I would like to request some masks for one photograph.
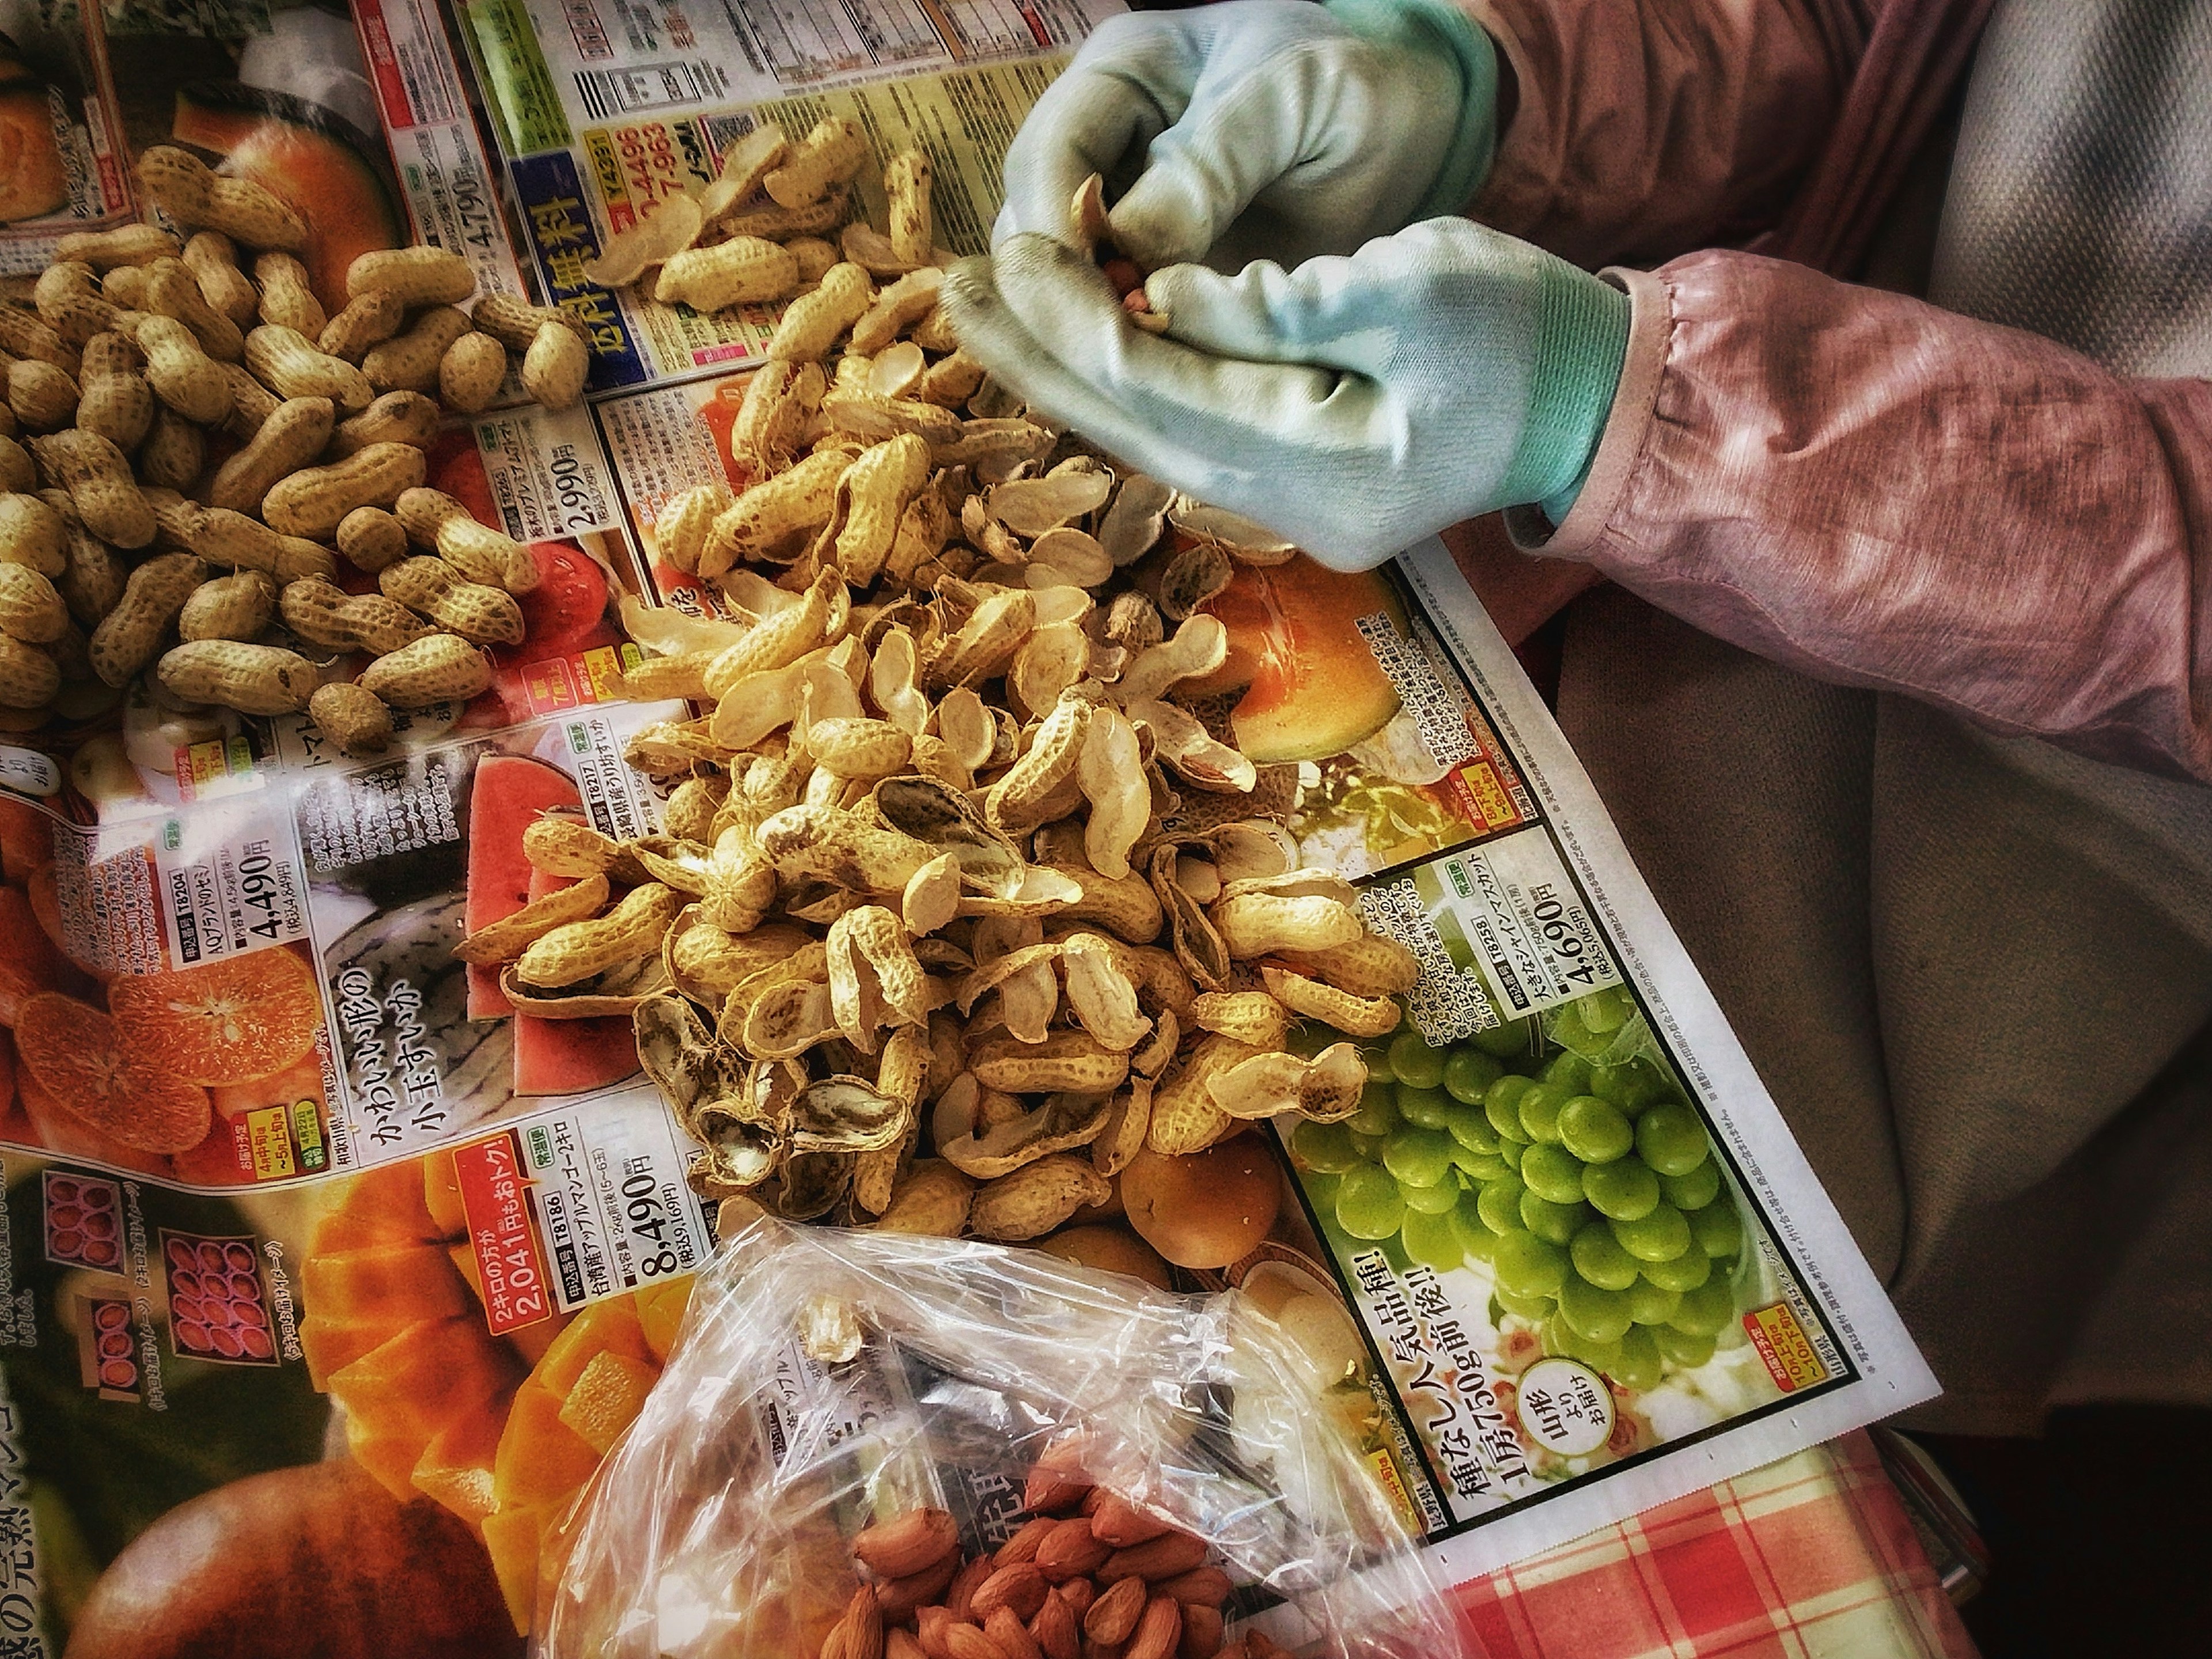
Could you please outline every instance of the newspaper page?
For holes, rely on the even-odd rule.
[[[350,14],[246,3],[110,15],[129,147],[179,141],[324,197],[310,267],[332,295],[354,251],[420,236],[467,252],[486,288],[538,287],[602,317],[601,382],[585,408],[498,410],[443,431],[427,453],[428,481],[530,546],[542,579],[486,693],[404,716],[387,755],[349,762],[304,723],[183,706],[141,688],[45,732],[0,733],[0,1640],[54,1656],[142,1597],[212,1633],[270,1618],[257,1576],[199,1572],[207,1529],[295,1561],[322,1589],[295,1637],[403,1643],[393,1609],[439,1607],[465,1652],[518,1652],[566,1515],[666,1359],[713,1218],[684,1181],[694,1148],[640,1071],[625,1016],[454,957],[467,933],[560,887],[522,854],[524,828],[548,813],[621,837],[657,829],[670,786],[628,763],[631,740],[682,707],[623,702],[625,601],[714,612],[720,598],[659,558],[653,518],[682,489],[736,475],[727,437],[763,317],[729,324],[562,287],[548,250],[596,247],[616,205],[702,180],[748,119],[848,113],[885,149],[919,141],[937,158],[950,245],[981,246],[1006,139],[1098,8],[732,6],[707,24],[670,5],[460,8],[466,63],[428,3],[357,0]],[[1934,1386],[1542,705],[1438,545],[1349,577],[1304,560],[1244,568],[1208,605],[1233,641],[1216,711],[1262,769],[1255,799],[1425,964],[1399,1034],[1366,1045],[1371,1083],[1352,1121],[1266,1132],[1282,1200],[1265,1242],[1225,1269],[1174,1273],[1180,1289],[1243,1288],[1312,1345],[1334,1415],[1454,1578],[1482,1571],[1928,1397]],[[536,193],[538,164],[573,170],[568,195]],[[496,207],[503,189],[530,225],[517,241]]]
[[[377,111],[416,240],[447,248],[469,258],[484,291],[527,294],[501,203],[501,185],[471,115],[465,81],[444,28],[441,10],[428,0],[355,0],[353,9],[364,68],[374,91]]]
[[[919,0],[872,0],[857,6],[789,4],[694,8],[470,0],[458,14],[482,77],[488,113],[506,155],[518,219],[542,293],[589,322],[593,336],[592,387],[601,391],[716,371],[761,354],[781,309],[764,304],[708,314],[654,301],[638,286],[609,292],[581,274],[611,238],[649,216],[672,194],[696,193],[714,179],[727,150],[763,121],[796,135],[831,117],[857,121],[879,156],[917,148],[931,157],[938,240],[949,255],[983,252],[999,196],[998,161],[1024,114],[1092,26],[1123,8],[1115,0],[1038,4],[921,4]],[[861,216],[883,222],[879,187],[871,174],[861,180]]]
[[[98,6],[27,4],[14,0],[0,8],[0,274],[35,274],[50,263],[59,238],[76,232],[101,230],[137,218],[138,205],[125,149],[122,120],[108,67],[106,31]]]

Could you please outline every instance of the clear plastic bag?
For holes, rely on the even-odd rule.
[[[848,1547],[860,1529],[924,1506],[951,1512],[967,1556],[993,1551],[1023,1522],[1024,1483],[1041,1463],[1066,1469],[1203,1538],[1236,1588],[1224,1609],[1232,1642],[1249,1626],[1298,1652],[1354,1659],[1451,1659],[1471,1651],[1443,1594],[1334,1415],[1320,1407],[1310,1363],[1280,1328],[1238,1294],[1181,1297],[1029,1252],[969,1241],[794,1226],[763,1218],[731,1238],[699,1279],[682,1336],[663,1378],[570,1522],[567,1566],[541,1617],[543,1655],[578,1659],[814,1659],[863,1579]]]

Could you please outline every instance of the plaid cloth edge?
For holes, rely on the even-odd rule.
[[[1857,1431],[1457,1587],[1453,1594],[1474,1650],[1487,1659],[1978,1659],[1977,1650],[1942,1589],[1868,1436]]]

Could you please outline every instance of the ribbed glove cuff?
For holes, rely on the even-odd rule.
[[[1461,212],[1486,180],[1495,156],[1498,72],[1495,47],[1486,33],[1448,0],[1325,0],[1324,9],[1347,28],[1370,40],[1449,58],[1459,70],[1462,92],[1455,133],[1439,175],[1408,222]]]
[[[1530,403],[1519,445],[1500,490],[1505,504],[1540,503],[1556,525],[1571,506],[1590,465],[1608,418],[1627,349],[1632,307],[1626,293],[1566,262],[1546,255],[1539,268],[1539,324],[1532,368]]]

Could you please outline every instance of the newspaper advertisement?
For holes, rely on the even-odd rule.
[[[522,838],[547,817],[621,840],[659,830],[674,780],[630,763],[639,736],[690,711],[625,699],[625,605],[724,611],[727,601],[661,557],[652,525],[670,498],[702,483],[746,483],[728,438],[765,318],[703,319],[561,282],[625,210],[704,181],[749,120],[850,114],[882,148],[920,142],[939,160],[948,247],[982,246],[1005,140],[1100,7],[789,6],[461,6],[462,58],[432,6],[358,0],[351,11],[242,4],[109,26],[150,87],[117,100],[132,147],[176,141],[326,193],[309,267],[335,296],[353,251],[425,236],[467,252],[485,289],[532,288],[597,319],[600,373],[585,404],[557,415],[509,407],[448,424],[426,450],[426,481],[530,548],[526,641],[499,648],[481,695],[404,714],[385,755],[349,760],[301,718],[242,716],[135,690],[48,732],[0,732],[0,1527],[9,1529],[0,1632],[21,1653],[187,1651],[251,1625],[404,1650],[431,1608],[453,1652],[520,1654],[567,1516],[666,1362],[714,1221],[685,1179],[696,1150],[639,1067],[620,984],[565,995],[454,953],[468,935],[575,881],[534,865]],[[1345,1122],[1263,1126],[1244,1139],[1274,1170],[1280,1200],[1262,1242],[1223,1269],[1159,1271],[1178,1290],[1243,1289],[1312,1347],[1322,1413],[1350,1431],[1407,1523],[1461,1580],[1927,1398],[1934,1384],[1533,689],[1437,544],[1350,576],[1303,558],[1245,565],[1206,605],[1231,643],[1206,705],[1261,770],[1253,802],[1423,964],[1395,1033],[1363,1044],[1370,1083]],[[266,1570],[204,1571],[212,1539]],[[118,1609],[161,1607],[154,1640]],[[317,1595],[273,1597],[274,1573]]]
[[[764,121],[796,137],[828,118],[856,121],[881,156],[912,147],[930,156],[938,240],[948,257],[983,252],[999,194],[997,165],[1021,119],[1089,30],[1119,3],[925,5],[911,0],[857,6],[629,7],[479,0],[458,9],[502,150],[534,276],[546,300],[581,317],[592,329],[593,388],[606,390],[719,371],[761,354],[781,308],[763,304],[708,313],[654,300],[641,284],[608,291],[582,274],[611,239],[648,217],[672,195],[697,194],[715,179],[729,149]],[[863,177],[855,215],[881,225],[884,208],[873,178]]]
[[[15,0],[0,9],[0,273],[35,274],[50,263],[60,238],[76,232],[101,230],[137,218],[138,204],[125,144],[121,115],[108,65],[106,33],[99,6],[36,5]]]

